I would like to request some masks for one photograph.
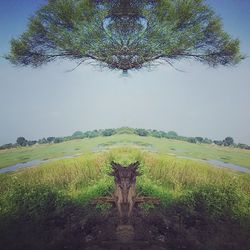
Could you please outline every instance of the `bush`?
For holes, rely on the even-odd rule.
[[[64,203],[62,202],[65,198],[57,190],[45,185],[29,186],[19,185],[8,193],[9,194],[5,197],[8,207],[8,211],[13,214],[25,216],[26,215],[33,218],[38,218],[49,213],[53,212],[56,208],[61,206]]]
[[[239,216],[243,216],[248,215],[242,213],[242,207],[248,207],[247,203],[249,202],[234,185],[220,186],[204,185],[196,188],[192,191],[188,192],[188,194],[184,196],[184,204],[186,204],[189,209],[201,214],[201,215],[215,219],[224,218],[238,218]]]

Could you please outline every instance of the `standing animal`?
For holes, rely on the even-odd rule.
[[[136,197],[136,178],[139,174],[138,169],[138,167],[140,163],[138,161],[129,165],[129,166],[125,167],[119,164],[112,161],[111,164],[113,171],[110,175],[114,176],[115,186],[115,191],[113,197],[114,195],[115,202],[118,209],[119,217],[122,218],[126,217],[128,218],[131,216]]]

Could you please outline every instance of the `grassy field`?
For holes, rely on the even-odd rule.
[[[74,140],[57,144],[47,144],[0,151],[0,168],[22,162],[28,162],[34,160],[55,159],[41,164],[37,167],[32,167],[0,175],[0,245],[7,249],[85,249],[88,237],[94,238],[97,230],[105,232],[109,229],[102,228],[104,224],[114,224],[110,215],[118,213],[111,207],[104,204],[93,205],[91,201],[99,196],[108,195],[113,192],[114,186],[113,178],[107,174],[111,171],[110,163],[112,160],[127,165],[135,161],[139,161],[141,175],[137,177],[137,192],[144,196],[152,196],[160,199],[160,205],[143,204],[137,208],[141,216],[134,219],[140,222],[145,231],[154,232],[156,241],[159,236],[164,237],[166,249],[247,249],[250,244],[249,236],[250,226],[250,174],[219,168],[215,168],[201,160],[212,159],[232,163],[250,168],[250,151],[212,145],[194,144],[180,141],[121,134],[108,137],[99,137],[90,139]],[[72,158],[58,159],[66,156],[76,156]],[[151,237],[149,233],[145,238]]]
[[[250,168],[250,151],[240,149],[216,146],[217,145],[198,144],[194,144],[181,141],[171,140],[163,138],[145,137],[123,134],[120,134],[108,137],[100,137],[89,139],[74,140],[57,144],[52,144],[36,145],[29,147],[5,150],[0,151],[0,168],[16,164],[17,163],[31,161],[37,159],[43,160],[75,155],[88,153],[95,151],[107,149],[113,146],[122,145],[134,145],[147,150],[179,157],[184,157],[198,159],[203,159],[218,160],[224,162],[231,163],[249,168]]]
[[[222,169],[213,168],[201,162],[178,158],[166,154],[173,147],[185,149],[190,145],[195,148],[201,146],[166,140],[167,147],[163,148],[163,140],[150,138],[150,143],[160,151],[165,153],[155,153],[144,151],[134,147],[118,147],[108,151],[95,153],[86,153],[100,143],[107,143],[108,138],[98,138],[90,140],[76,141],[48,146],[42,146],[25,149],[28,157],[33,152],[37,152],[36,157],[48,157],[51,148],[51,157],[58,157],[62,152],[71,154],[76,147],[86,154],[75,158],[59,160],[42,164],[41,167],[28,168],[24,170],[0,175],[0,244],[8,249],[44,249],[49,241],[52,245],[50,249],[60,249],[59,245],[55,248],[53,244],[59,244],[54,242],[56,237],[60,243],[65,241],[65,229],[67,232],[66,237],[76,237],[72,226],[83,222],[86,215],[80,214],[93,198],[107,194],[113,190],[113,178],[107,174],[110,170],[110,162],[114,160],[122,164],[128,164],[134,161],[140,161],[140,171],[142,175],[137,178],[137,190],[142,195],[158,197],[161,201],[161,205],[156,211],[163,211],[167,219],[173,221],[178,218],[178,223],[172,222],[179,225],[174,237],[168,241],[169,249],[174,249],[177,243],[175,238],[185,239],[183,246],[193,245],[193,238],[195,238],[207,247],[201,249],[226,249],[231,244],[239,249],[244,249],[243,245],[248,243],[248,235],[250,227],[250,175]],[[122,136],[113,136],[112,141],[135,140],[146,143],[145,138]],[[13,155],[21,154],[22,149],[12,151]],[[155,208],[145,205],[144,209],[148,211]],[[226,245],[221,246],[220,237],[224,237],[223,241]],[[83,233],[78,237],[83,237],[85,230],[77,228]],[[90,141],[87,147],[83,142]],[[70,246],[74,249],[71,238]],[[223,153],[231,151],[227,148]],[[79,241],[79,238],[74,238],[74,241]],[[67,214],[68,209],[72,212]]]
[[[129,147],[119,147],[107,152],[91,153],[76,158],[59,160],[42,164],[41,167],[28,168],[20,171],[0,175],[0,192],[7,195],[10,191],[19,192],[21,187],[28,189],[35,186],[39,187],[43,186],[57,189],[63,191],[62,193],[71,199],[82,202],[86,199],[90,198],[89,194],[93,191],[91,198],[108,192],[113,185],[113,179],[107,174],[111,170],[110,163],[113,160],[125,165],[135,161],[141,161],[140,169],[142,176],[138,178],[138,188],[146,194],[154,192],[155,188],[155,195],[159,196],[163,190],[167,197],[177,197],[189,190],[201,186],[212,185],[217,187],[232,186],[245,195],[250,195],[250,175],[237,173],[223,169],[212,168],[206,164],[190,160],[180,159],[162,154],[157,154],[148,152],[144,152],[138,149]],[[9,199],[3,199],[4,195],[0,199],[8,202]]]

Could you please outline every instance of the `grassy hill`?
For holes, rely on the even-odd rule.
[[[59,157],[69,156],[107,149],[112,146],[123,145],[132,146],[138,146],[146,150],[182,157],[207,160],[207,159],[216,160],[250,168],[250,151],[242,149],[217,146],[218,145],[204,144],[196,144],[163,138],[147,137],[139,136],[131,134],[118,134],[112,136],[104,137],[88,138],[68,141],[56,144],[49,144],[35,145],[31,147],[14,148],[0,151],[0,168],[12,165],[21,162],[26,162],[37,159],[43,160],[44,159],[61,158]]]
[[[132,135],[115,135],[113,136],[69,141],[58,144],[40,145],[24,148],[12,149],[0,152],[0,166],[4,167],[22,161],[29,161],[35,159],[46,159],[81,154],[73,158],[56,160],[44,163],[39,167],[33,167],[10,173],[0,174],[0,245],[7,249],[116,249],[114,248],[102,248],[101,242],[114,234],[111,227],[115,225],[117,210],[105,204],[92,205],[92,200],[97,197],[110,194],[114,188],[114,180],[109,174],[111,160],[126,165],[134,161],[140,161],[140,171],[142,175],[137,178],[137,192],[145,196],[153,196],[160,199],[160,205],[144,204],[136,208],[133,221],[138,237],[145,242],[152,241],[152,245],[141,249],[247,249],[250,243],[249,239],[250,221],[250,174],[232,171],[226,169],[214,168],[204,162],[186,158],[207,159],[218,159],[249,167],[250,157],[249,151],[208,145],[201,145],[172,140]],[[90,243],[96,245],[92,248],[88,247]]]

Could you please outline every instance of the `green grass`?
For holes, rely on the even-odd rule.
[[[30,168],[13,173],[0,175],[1,211],[12,211],[24,203],[18,203],[19,199],[23,200],[27,199],[25,205],[33,206],[32,198],[38,202],[36,196],[29,195],[33,192],[39,192],[39,188],[52,190],[57,194],[72,201],[81,202],[87,201],[102,194],[108,193],[113,188],[113,179],[107,174],[110,169],[110,161],[114,160],[126,165],[131,162],[139,160],[141,164],[140,170],[143,174],[138,177],[138,191],[148,195],[152,195],[161,198],[163,202],[167,203],[180,197],[184,196],[191,191],[210,186],[221,190],[234,188],[242,199],[250,196],[250,175],[246,174],[239,174],[229,170],[212,168],[206,164],[190,160],[176,158],[168,155],[144,152],[134,148],[122,147],[107,152],[97,153],[90,153],[86,155],[72,159],[64,159],[43,164],[39,167]],[[12,202],[14,196],[16,201]]]
[[[231,163],[249,168],[250,168],[250,151],[240,149],[216,146],[217,145],[195,144],[162,138],[146,137],[142,137],[134,135],[123,134],[120,134],[109,137],[99,137],[90,139],[74,140],[57,144],[36,145],[29,147],[5,150],[0,151],[0,168],[12,165],[21,162],[26,162],[38,159],[40,160],[57,158],[79,154],[83,154],[91,152],[94,150],[101,150],[108,149],[113,146],[120,145],[136,146],[146,150],[152,150],[161,153],[173,155],[179,157],[187,157],[197,159],[211,159]]]
[[[171,209],[176,209],[183,220],[193,221],[202,220],[208,225],[218,225],[226,221],[226,225],[235,227],[241,235],[246,235],[250,228],[250,175],[223,169],[212,168],[207,164],[197,161],[182,159],[162,153],[152,153],[133,147],[117,147],[108,151],[96,153],[86,153],[85,155],[70,159],[66,159],[45,163],[38,167],[29,168],[19,171],[0,175],[0,234],[3,239],[2,244],[12,246],[14,238],[20,235],[30,235],[28,239],[19,239],[24,245],[31,244],[33,248],[38,246],[46,246],[46,242],[37,240],[52,234],[58,235],[59,229],[52,227],[48,230],[47,222],[59,218],[68,219],[67,209],[71,207],[79,207],[79,212],[85,209],[93,198],[109,194],[114,188],[113,177],[108,175],[111,168],[109,163],[113,160],[123,164],[128,164],[134,161],[140,161],[140,171],[142,175],[137,177],[137,190],[142,195],[158,197],[161,202],[160,206],[171,218],[175,216],[177,212],[173,213]],[[144,204],[140,207],[150,214],[154,206],[149,204]],[[95,208],[102,213],[110,208],[105,205],[99,205]],[[83,220],[85,215],[81,216],[77,220]],[[71,211],[69,216],[77,216]],[[75,142],[80,145],[80,141]]]

